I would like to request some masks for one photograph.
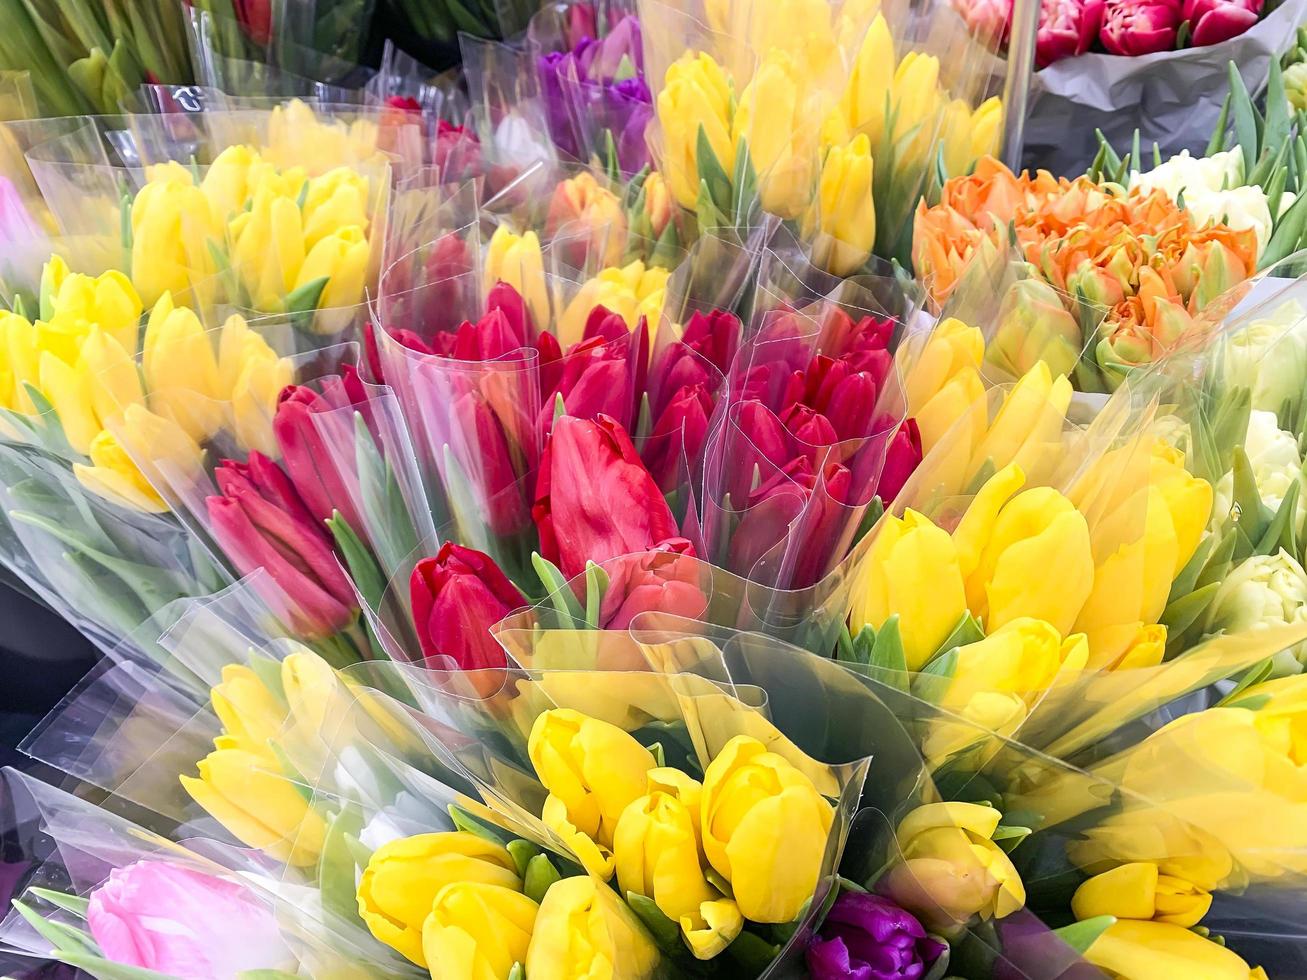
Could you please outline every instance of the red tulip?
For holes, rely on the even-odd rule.
[[[1181,22],[1181,11],[1178,4],[1164,0],[1157,2],[1139,3],[1134,0],[1116,0],[1106,6],[1100,37],[1104,47],[1112,54],[1134,57],[1173,49]]]
[[[475,132],[463,126],[452,124],[442,119],[438,121],[432,152],[432,163],[439,173],[440,183],[445,184],[463,181],[473,176],[481,169],[482,155],[479,140]]]
[[[619,556],[645,551],[679,538],[679,530],[670,509],[623,427],[610,417],[602,415],[594,421],[563,416],[555,424],[541,466],[533,512],[540,535],[542,554],[556,564],[568,578],[583,573],[587,561],[600,563]]]
[[[243,576],[263,569],[274,591],[266,596],[275,609],[288,615],[290,625],[307,638],[324,638],[348,626],[358,610],[353,589],[337,560],[325,528],[311,516],[288,477],[267,457],[254,451],[245,464],[225,459],[214,472],[221,495],[208,497],[206,504],[214,539]]]
[[[417,564],[410,579],[410,595],[414,619],[424,658],[434,666],[438,657],[451,657],[459,669],[468,670],[506,667],[505,653],[488,630],[515,610],[528,604],[525,598],[488,555],[447,541],[435,557],[424,559]]]
[[[686,385],[674,393],[660,415],[654,421],[650,436],[645,445],[643,455],[651,475],[664,493],[674,490],[681,474],[680,464],[682,459],[693,465],[701,452],[706,440],[709,422],[713,412],[713,399],[703,384]]]
[[[1036,45],[1036,65],[1041,68],[1060,60],[1086,53],[1098,37],[1105,6],[1104,0],[1042,0]]]
[[[478,497],[473,503],[493,533],[501,537],[516,534],[530,524],[530,515],[517,459],[499,418],[479,392],[471,390],[454,400],[452,425],[449,433],[450,449]]]
[[[1261,0],[1184,0],[1183,17],[1191,26],[1191,45],[1196,46],[1205,46],[1219,43],[1244,33],[1258,21],[1262,7]]]
[[[329,414],[343,406],[304,386],[290,385],[281,392],[273,422],[273,431],[290,477],[312,515],[320,522],[328,521],[337,510],[356,532],[363,533],[363,528],[354,501],[357,488],[354,484],[353,451],[347,452],[349,466],[346,472],[334,462],[332,445],[347,439],[353,445],[353,419],[331,418]],[[361,383],[355,377],[355,393],[362,396]],[[331,425],[331,439],[322,430]]]
[[[662,412],[667,401],[686,386],[702,385],[713,395],[728,371],[740,343],[742,325],[734,314],[716,310],[706,314],[695,311],[685,325],[681,338],[660,351],[650,375],[649,390],[652,410],[655,416]]]
[[[242,25],[253,42],[260,45],[268,44],[271,34],[271,0],[235,0],[234,11],[237,21]]]
[[[914,419],[907,419],[899,428],[891,440],[876,485],[876,493],[887,508],[922,461],[922,445],[918,426]]]
[[[611,630],[628,629],[635,618],[646,613],[659,613],[684,619],[696,619],[705,611],[707,599],[699,584],[699,567],[687,550],[689,543],[682,538],[647,552],[623,557],[610,562],[604,567],[610,581],[603,597],[600,614],[601,628]]]

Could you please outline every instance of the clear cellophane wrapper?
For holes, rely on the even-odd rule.
[[[703,554],[732,571],[778,589],[805,588],[818,582],[842,560],[875,493],[890,444],[905,419],[905,408],[890,350],[916,307],[891,274],[839,281],[782,252],[765,250],[750,316],[749,336],[733,365],[728,399],[718,402],[704,472],[702,509]],[[868,326],[886,331],[881,377],[871,400],[832,442],[813,443],[780,419],[794,393],[788,391],[791,375],[817,365],[820,358],[840,359]],[[791,444],[789,458],[768,458],[776,450],[755,443],[752,434],[765,428],[755,420],[742,420],[741,412],[761,412]],[[800,473],[793,464],[807,461]]]

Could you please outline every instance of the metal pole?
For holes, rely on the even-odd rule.
[[[1004,113],[1004,135],[1001,152],[1002,160],[1014,171],[1020,170],[1030,85],[1033,68],[1041,0],[1014,0],[1003,95]]]

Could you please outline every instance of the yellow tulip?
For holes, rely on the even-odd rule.
[[[392,841],[374,851],[357,887],[359,914],[375,937],[421,966],[428,966],[423,949],[423,924],[432,909],[434,899],[445,886],[457,883],[475,883],[520,892],[521,884],[512,857],[504,847],[467,832],[421,834]]]
[[[1059,457],[1063,424],[1072,393],[1072,386],[1065,376],[1055,376],[1042,360],[1023,375],[1008,393],[972,459],[971,468],[975,472],[988,461],[998,470],[1014,462],[1034,479],[1038,476],[1050,472]]]
[[[228,225],[232,262],[254,309],[266,312],[282,312],[288,294],[294,286],[304,260],[304,249],[301,213],[294,199],[276,194],[261,187],[254,195],[250,209],[237,214]]]
[[[971,110],[964,99],[952,99],[943,106],[939,124],[939,141],[945,173],[950,176],[964,175],[972,162],[969,155],[970,139]]]
[[[1135,862],[1123,865],[1088,879],[1078,887],[1071,901],[1072,912],[1081,920],[1107,914],[1119,919],[1146,920],[1169,923],[1186,928],[1196,925],[1206,914],[1212,903],[1212,895],[1184,880],[1161,874],[1155,864]]]
[[[939,84],[939,62],[935,56],[913,50],[906,53],[895,71],[893,83],[892,109],[894,125],[892,139],[896,145],[907,139],[907,146],[898,160],[899,166],[916,167],[926,164],[937,137],[943,109]]]
[[[319,240],[306,255],[293,287],[298,289],[323,277],[327,280],[317,302],[317,310],[312,321],[314,332],[323,335],[337,334],[347,328],[356,316],[356,308],[363,300],[370,259],[370,245],[361,227],[355,225],[341,228]]]
[[[803,236],[813,242],[813,263],[840,277],[849,276],[865,263],[874,245],[876,230],[876,215],[872,196],[873,162],[870,143],[865,134],[860,134],[847,144],[831,147],[822,166],[817,195],[804,220]]]
[[[528,231],[519,236],[504,225],[500,225],[491,237],[485,259],[484,286],[487,291],[499,280],[513,287],[523,297],[536,325],[542,327],[550,322],[550,307],[544,273],[539,239],[534,231]]]
[[[321,657],[307,648],[301,646],[297,651],[287,655],[281,662],[281,682],[290,713],[297,723],[314,732],[321,733],[325,739],[331,735],[330,729],[340,726],[349,713],[349,703],[341,692],[341,683],[334,669]]]
[[[1083,831],[1080,839],[1069,843],[1067,849],[1070,859],[1091,875],[1102,873],[1122,864],[1145,862],[1157,867],[1161,874],[1188,882],[1206,891],[1214,890],[1229,881],[1234,867],[1232,855],[1214,836],[1166,812],[1162,807],[1141,803],[1124,808]]]
[[[587,319],[594,307],[600,305],[621,316],[630,330],[635,330],[643,316],[652,341],[658,327],[666,295],[666,289],[670,274],[669,269],[647,264],[637,259],[625,266],[606,268],[585,283],[568,304],[558,322],[557,331],[560,343],[565,349],[582,339]]]
[[[919,916],[929,929],[953,932],[977,915],[984,919],[1002,918],[1025,906],[1025,890],[1018,873],[1004,852],[991,840],[1002,817],[993,807],[973,803],[953,802],[928,804],[911,811],[898,826],[897,838],[905,861],[891,869],[885,882],[891,899]]]
[[[1212,509],[1213,489],[1209,482],[1189,473],[1184,464],[1184,453],[1159,441],[1154,444],[1148,475],[1149,485],[1160,493],[1170,516],[1177,543],[1173,579],[1193,556],[1204,534]]]
[[[610,724],[585,716],[573,709],[551,709],[538,716],[528,738],[528,754],[537,775],[550,796],[543,818],[549,826],[563,826],[563,821],[602,848],[611,848],[618,820],[628,805],[645,793],[646,773],[657,765],[652,754],[627,733]],[[606,872],[611,875],[611,861],[605,861]]]
[[[701,129],[724,172],[729,176],[734,172],[736,148],[732,134],[732,95],[730,82],[718,63],[707,53],[692,54],[688,52],[668,67],[662,88],[657,96],[657,114],[664,141],[662,157],[659,168],[678,204],[688,209],[694,209],[700,190],[700,164],[697,145]]]
[[[540,904],[525,962],[526,975],[535,980],[572,980],[582,977],[592,980],[644,980],[654,975],[660,961],[659,952],[633,914],[615,893],[588,875],[562,879],[550,887]]]
[[[228,664],[222,669],[221,683],[211,689],[210,701],[223,726],[222,747],[244,749],[251,752],[266,752],[269,742],[278,736],[286,720],[286,707],[264,684],[254,670],[242,664]]]
[[[977,160],[985,156],[997,155],[1001,146],[1002,128],[1004,109],[1001,97],[993,96],[981,102],[972,114],[970,124],[970,138],[968,167]]]
[[[1283,746],[1287,757],[1297,766],[1307,766],[1307,675],[1301,674],[1264,682],[1246,689],[1240,696],[1240,702],[1245,704],[1258,703],[1254,723],[1270,742]]]
[[[220,334],[218,355],[219,393],[230,402],[235,436],[244,448],[275,457],[278,451],[272,425],[280,392],[294,380],[294,368],[289,358],[279,357],[263,337],[249,328],[244,318],[233,313],[225,322]]]
[[[87,454],[92,441],[102,428],[93,408],[91,392],[93,380],[82,361],[72,366],[46,350],[39,355],[39,386],[57,414],[62,428],[71,447],[78,453]]]
[[[1027,618],[1011,619],[980,641],[957,648],[954,671],[944,695],[944,706],[964,705],[978,694],[994,692],[1021,695],[1031,704],[1052,685],[1061,672],[1074,673],[1084,669],[1088,654],[1088,645],[1083,634],[1074,634],[1065,638],[1048,622]]]
[[[134,354],[137,348],[142,302],[131,282],[124,274],[115,269],[94,277],[65,271],[52,277],[51,282],[59,283],[52,294],[52,313],[47,322],[52,328],[71,329],[77,335],[84,334],[92,324],[97,326],[118,342],[123,349]]]
[[[259,155],[253,148],[243,145],[232,145],[223,150],[208,167],[200,185],[201,189],[209,203],[212,216],[220,223],[224,223],[234,214],[243,208],[252,191],[250,178],[251,169],[259,164]]]
[[[811,80],[803,75],[798,63],[781,49],[767,51],[741,96],[732,121],[731,141],[738,148],[745,145],[757,177],[762,205],[766,211],[786,219],[796,218],[803,213],[812,197],[817,168],[817,128],[811,120],[813,109],[805,94],[811,91]],[[849,201],[856,201],[856,187],[849,190]],[[854,184],[860,178],[851,174]],[[858,213],[865,216],[865,208]]]
[[[1014,619],[1025,617],[1044,620],[1062,635],[1069,634],[1093,586],[1094,566],[1087,522],[1063,495],[1048,486],[1018,492],[1025,479],[1020,467],[1012,464],[999,471],[985,483],[968,508],[954,534],[970,610],[984,621],[990,633]],[[1051,568],[1059,569],[1056,577],[1047,573]]]
[[[176,423],[199,443],[210,437],[221,427],[223,419],[217,360],[204,327],[192,309],[174,306],[171,294],[165,293],[153,307],[148,320],[143,348],[142,365],[151,411]]]
[[[1234,952],[1181,926],[1163,922],[1121,920],[1108,927],[1083,954],[1087,961],[1121,980],[1161,980],[1180,977],[1200,980],[1250,980],[1261,971],[1254,971]]]
[[[704,5],[710,27],[719,34],[739,40],[741,61],[774,49],[782,50],[800,65],[805,78],[816,79],[831,67],[830,63],[837,52],[831,21],[831,6],[823,0],[710,0]]]
[[[922,743],[922,752],[932,769],[964,752],[976,753],[978,748],[983,750],[968,768],[973,769],[986,762],[1003,747],[994,736],[1012,737],[1025,720],[1029,712],[1026,699],[1017,694],[981,691],[971,696],[963,705],[950,707],[951,712],[960,720],[936,720],[929,725]]]
[[[168,504],[150,483],[112,432],[105,430],[96,435],[89,448],[90,464],[73,463],[73,474],[86,489],[121,506],[149,513],[163,513],[170,509]],[[143,446],[151,446],[159,461],[167,461],[181,473],[198,472],[202,456],[201,448],[187,434],[174,424],[150,413],[141,406],[133,406],[124,414],[123,431],[133,432],[133,442]]]
[[[893,81],[896,59],[892,34],[884,15],[878,13],[865,33],[856,55],[840,105],[840,111],[849,131],[866,134],[873,145],[878,145],[884,127],[887,98]]]
[[[922,515],[909,509],[902,520],[888,514],[878,529],[855,583],[850,614],[850,630],[856,635],[865,624],[879,629],[891,615],[899,615],[899,629],[908,670],[920,670],[948,637],[967,610],[965,588],[953,539]]]
[[[263,147],[263,157],[278,167],[307,166],[319,171],[334,167],[365,162],[378,156],[378,124],[371,119],[361,118],[349,123],[333,118],[319,119],[311,106],[299,99],[293,99],[288,104],[275,107],[269,119],[266,142]]]
[[[818,793],[810,779],[781,756],[768,751],[762,743],[746,735],[732,738],[706,768],[701,799],[703,848],[709,862],[731,885],[740,913],[751,922],[783,923],[792,921],[815,892],[833,819],[832,805]]]
[[[91,389],[92,406],[99,420],[106,422],[126,411],[129,406],[145,406],[145,397],[139,370],[133,358],[134,351],[125,348],[111,334],[96,327],[90,331],[80,349],[79,360],[92,380]]]
[[[968,369],[979,369],[986,349],[983,334],[978,328],[969,326],[955,317],[948,317],[938,324],[921,347],[903,367],[905,377],[903,383],[909,414],[915,417],[941,391],[947,382]],[[901,348],[905,353],[912,349],[905,343]]]
[[[135,196],[131,211],[132,245],[132,281],[144,304],[151,307],[166,291],[181,296],[214,274],[216,269],[210,248],[221,241],[220,224],[215,220],[204,192],[194,185],[190,172],[176,163],[149,169],[149,181]]]
[[[326,829],[325,821],[307,802],[299,789],[280,773],[277,761],[272,755],[239,748],[218,748],[198,763],[199,778],[181,775],[182,786],[196,802],[238,839],[278,860],[299,867],[316,864],[323,845]]]
[[[701,867],[700,807],[702,784],[675,769],[661,768],[648,772],[648,792],[625,808],[616,828],[613,847],[618,881],[622,894],[635,893],[651,898],[663,913],[680,924],[685,941],[698,959],[710,959],[723,951],[742,929],[743,919],[736,904],[708,883]]]
[[[367,206],[369,187],[368,178],[349,167],[338,167],[321,176],[310,180],[301,210],[304,230],[304,249],[311,253],[315,245],[324,238],[345,228],[355,226],[365,233],[369,223]]]
[[[437,894],[422,928],[422,949],[432,976],[447,980],[506,980],[516,963],[525,963],[539,908],[533,900],[513,889],[480,882],[456,882],[444,886]]]

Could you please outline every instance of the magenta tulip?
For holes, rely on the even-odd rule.
[[[281,392],[273,422],[273,430],[286,469],[299,494],[318,523],[328,521],[337,510],[357,533],[364,533],[354,498],[359,492],[354,480],[354,419],[350,413],[333,416],[335,412],[353,404],[352,398],[367,398],[356,375],[352,384],[341,382],[326,397],[305,386],[290,385]],[[336,455],[343,447],[346,457],[339,461]]]
[[[289,617],[292,626],[308,639],[324,638],[348,626],[357,612],[355,594],[334,553],[326,528],[312,517],[287,476],[273,461],[254,451],[246,464],[226,459],[214,471],[221,494],[206,499],[213,537],[242,576],[264,571],[267,576],[258,580],[273,608]]]
[[[1116,0],[1106,6],[1100,36],[1103,46],[1112,54],[1135,57],[1174,49],[1183,14],[1178,4],[1162,0],[1158,2],[1139,3],[1134,0]]]
[[[1098,37],[1105,7],[1104,0],[1042,0],[1036,45],[1036,65],[1041,68],[1063,59],[1086,53]]]
[[[693,466],[701,453],[707,437],[709,422],[713,412],[713,399],[703,384],[686,385],[674,393],[654,422],[650,436],[645,443],[642,455],[653,478],[664,493],[674,490],[682,474],[682,461]]]
[[[1260,0],[1185,0],[1182,17],[1189,22],[1191,30],[1191,45],[1196,46],[1205,46],[1219,43],[1240,35],[1257,23],[1263,6]]]
[[[452,407],[452,423],[449,434],[451,452],[477,496],[471,503],[485,519],[491,532],[500,537],[515,534],[530,525],[530,513],[527,498],[529,488],[522,485],[521,460],[496,413],[480,392],[473,390],[457,398]]]
[[[459,669],[474,670],[507,666],[504,651],[488,630],[515,610],[528,604],[525,598],[488,555],[447,541],[435,557],[422,560],[415,568],[410,579],[410,595],[416,628],[424,657],[433,666],[439,666],[438,657],[450,657]]]

